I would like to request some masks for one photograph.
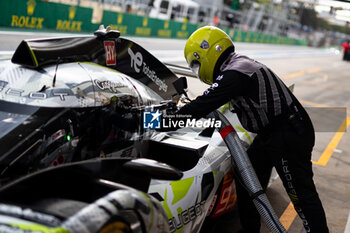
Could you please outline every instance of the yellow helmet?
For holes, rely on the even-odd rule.
[[[212,26],[205,26],[194,31],[187,41],[184,51],[185,58],[190,67],[200,80],[207,84],[211,85],[213,82],[214,69],[217,62],[220,56],[229,48],[234,46],[232,41],[230,37],[222,30],[216,27]]]

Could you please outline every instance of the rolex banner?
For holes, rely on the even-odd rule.
[[[170,20],[164,20],[114,11],[101,10],[99,20],[93,19],[93,8],[79,6],[46,1],[42,0],[2,0],[0,3],[0,27],[4,28],[21,29],[36,31],[39,30],[73,32],[93,32],[98,29],[99,25],[103,24],[106,26],[110,25],[112,29],[120,31],[122,35],[128,35],[146,37],[154,37],[171,38],[186,39],[198,28],[205,25],[191,24],[185,21],[181,22]],[[243,31],[226,28],[222,28],[234,41],[241,42],[266,43],[278,44],[307,45],[307,40],[298,40],[285,37],[269,35],[256,32]]]

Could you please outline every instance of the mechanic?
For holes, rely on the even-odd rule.
[[[211,85],[203,94],[179,110],[177,114],[190,115],[197,119],[203,117],[230,101],[241,123],[246,130],[257,133],[256,137],[247,152],[259,179],[263,187],[266,187],[269,180],[271,168],[275,167],[292,202],[304,225],[307,232],[324,233],[328,231],[325,213],[314,184],[311,157],[315,139],[313,126],[307,113],[296,98],[276,74],[264,65],[245,56],[235,53],[235,47],[229,36],[219,28],[211,26],[206,26],[197,30],[189,37],[184,50],[186,60],[192,70],[200,80],[207,84]],[[249,195],[237,178],[236,184],[238,199],[238,206],[242,229],[238,232],[260,233],[260,217]]]
[[[343,51],[343,60],[345,61],[349,61],[350,59],[350,40],[347,40],[342,43]]]

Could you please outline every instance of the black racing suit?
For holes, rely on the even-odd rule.
[[[273,86],[272,82],[264,87],[259,86],[264,82],[258,81],[254,71],[249,73],[245,71],[241,72],[235,68],[235,70],[227,69],[219,73],[212,86],[205,91],[203,95],[181,108],[178,113],[190,115],[198,119],[205,116],[230,100],[243,126],[247,129],[258,134],[247,151],[249,157],[263,187],[266,187],[270,177],[271,167],[275,167],[292,202],[304,225],[306,232],[324,233],[328,232],[325,214],[314,184],[311,159],[311,154],[315,139],[313,126],[307,113],[292,93],[287,90],[291,99],[290,104],[282,93],[278,101],[277,95],[273,95],[274,91],[268,90]],[[239,213],[242,227],[248,232],[255,233],[260,231],[260,217],[252,201],[244,187],[236,180]],[[266,98],[266,116],[258,115],[259,109],[248,112],[250,108],[259,107],[259,100]],[[257,120],[254,127],[254,119],[243,119],[247,115],[258,118],[260,116],[266,120]],[[247,101],[248,105],[241,107],[239,102],[243,96]],[[267,73],[269,71],[267,67],[263,67]],[[264,96],[261,89],[266,91]],[[280,108],[276,108],[277,104]]]

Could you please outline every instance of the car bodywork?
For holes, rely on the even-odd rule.
[[[126,225],[121,232],[199,232],[206,218],[219,216],[234,208],[236,197],[230,153],[218,132],[205,133],[205,128],[190,127],[169,132],[158,132],[143,128],[142,112],[171,108],[179,98],[173,84],[178,78],[170,69],[134,42],[119,36],[117,32],[98,31],[94,36],[46,39],[23,41],[16,51],[11,61],[5,61],[0,64],[0,154],[0,178],[1,182],[0,195],[0,225],[27,232],[38,230],[45,232],[100,232],[112,223]],[[68,227],[68,223],[79,217],[84,208],[92,208],[110,195],[118,191],[141,204],[128,207],[135,214],[125,215],[117,211],[97,227],[91,229],[87,223],[92,216],[87,215],[82,217],[86,222],[85,231]],[[53,226],[22,214],[13,215],[13,208],[19,208],[21,213],[28,209],[35,212],[34,216],[45,215],[60,219]],[[60,200],[63,205],[75,204],[74,212],[59,214],[48,209],[53,200]],[[241,128],[241,138],[250,144],[253,136]],[[231,112],[227,111],[234,127],[241,125]],[[132,196],[136,189],[143,192],[142,196]],[[137,158],[147,158],[158,162],[142,161]],[[137,221],[141,222],[139,228],[131,226]],[[20,192],[30,192],[24,199]],[[164,225],[164,212],[169,220]],[[49,200],[46,204],[39,200]]]

